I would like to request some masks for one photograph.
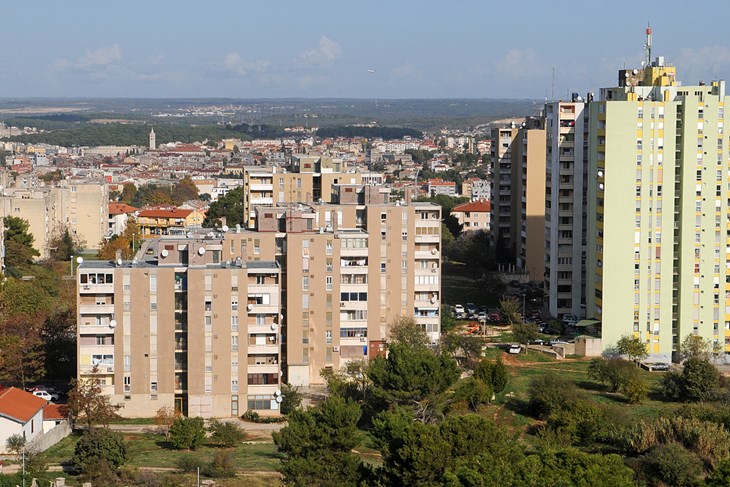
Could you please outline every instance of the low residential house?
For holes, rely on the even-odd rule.
[[[65,406],[52,403],[47,403],[43,410],[43,434],[48,433],[50,430],[63,423],[67,420],[67,415],[64,410]]]
[[[428,193],[431,197],[439,195],[456,196],[456,183],[449,181],[445,181],[439,178],[433,178],[428,180],[427,184],[428,186]]]
[[[205,217],[205,213],[197,209],[163,208],[150,209],[142,210],[138,213],[137,222],[143,237],[156,237],[164,235],[174,235],[181,236],[185,234],[187,228],[196,227],[200,227]]]
[[[0,391],[0,453],[9,453],[6,448],[7,439],[14,435],[20,435],[25,437],[27,443],[43,434],[44,426],[43,409],[49,402],[15,387]]]
[[[109,226],[108,235],[109,237],[122,234],[126,227],[129,218],[134,216],[138,209],[129,205],[122,203],[109,203]]]
[[[458,221],[462,226],[462,231],[481,230],[490,230],[491,217],[490,212],[491,205],[489,201],[482,200],[472,201],[453,207],[451,214],[456,217]]]

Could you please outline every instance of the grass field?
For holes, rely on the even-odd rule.
[[[192,454],[201,461],[209,462],[218,448],[207,444],[193,452],[169,448],[163,436],[150,433],[141,434],[123,434],[127,444],[128,461],[127,465],[134,467],[150,467],[175,468],[180,457]],[[274,444],[269,442],[258,442],[247,444],[242,444],[233,450],[234,461],[239,471],[274,471],[279,462],[280,456]],[[72,434],[45,452],[46,456],[50,462],[64,464],[69,463],[73,455],[75,446],[81,435]]]
[[[535,423],[535,419],[528,415],[526,408],[530,382],[550,372],[557,373],[562,377],[576,383],[578,387],[599,403],[620,405],[623,413],[638,420],[655,418],[663,414],[670,414],[679,404],[665,401],[654,391],[663,376],[663,373],[640,370],[641,377],[647,382],[651,391],[647,400],[639,404],[628,404],[621,395],[609,392],[605,386],[589,378],[588,371],[590,359],[575,359],[557,360],[538,352],[529,352],[525,354],[512,355],[495,348],[490,348],[485,351],[486,358],[492,359],[501,357],[509,369],[510,378],[505,390],[498,394],[493,404],[480,412],[486,416],[509,428],[516,433],[524,434],[529,426]]]

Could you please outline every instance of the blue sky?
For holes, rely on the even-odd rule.
[[[644,29],[650,20],[654,31],[654,55],[663,55],[678,67],[679,78],[686,85],[718,78],[730,80],[730,41],[727,36],[730,2],[720,0],[700,6],[676,1],[503,1],[319,0],[198,1],[136,0],[111,1],[37,0],[4,4],[0,34],[0,97],[242,97],[462,98],[542,98],[550,94],[553,66],[555,70],[555,95],[559,98],[572,91],[583,93],[616,83],[616,71],[625,65],[637,67],[643,58]]]

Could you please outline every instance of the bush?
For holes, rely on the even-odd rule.
[[[196,472],[199,468],[202,472],[206,465],[200,458],[194,455],[183,455],[176,460],[176,464],[179,470],[183,472]]]
[[[107,428],[93,428],[86,431],[76,445],[72,462],[77,470],[84,474],[95,474],[107,471],[114,471],[126,462],[126,444],[121,434],[112,431]]]
[[[263,424],[282,423],[287,421],[287,418],[274,416],[272,417],[263,417],[259,415],[256,411],[251,410],[247,410],[241,417],[242,420],[255,423]]]
[[[583,398],[583,396],[578,390],[575,384],[569,381],[553,372],[549,372],[542,376],[534,378],[530,383],[528,391],[530,408],[533,414],[538,417],[544,419],[548,418],[551,414],[560,410],[570,409],[574,409]]]
[[[203,472],[207,476],[213,478],[228,478],[235,477],[236,473],[236,469],[233,461],[233,457],[231,451],[216,451],[213,460],[206,466]]]
[[[463,402],[473,411],[477,411],[481,404],[488,404],[491,400],[493,392],[491,384],[487,384],[478,378],[469,378],[459,382],[454,393],[454,399],[458,402]]]
[[[704,468],[703,463],[698,455],[677,444],[665,444],[657,446],[641,458],[640,464],[644,473],[668,485],[680,487],[692,485],[699,477],[703,472]]]
[[[293,411],[301,406],[302,400],[302,395],[299,391],[299,388],[291,385],[287,383],[283,383],[281,387],[282,393],[282,401],[280,405],[280,410],[281,414],[286,415],[290,414]]]
[[[693,402],[700,402],[712,399],[720,385],[720,376],[715,366],[706,359],[698,358],[689,358],[684,363],[684,370],[680,373],[670,372],[666,374],[661,383],[661,390],[664,396],[669,398]]]
[[[182,417],[178,417],[174,421],[169,430],[169,439],[172,446],[177,449],[183,449],[194,450],[202,444],[205,438],[205,431],[204,420],[199,417],[192,418]]]
[[[210,421],[209,430],[211,433],[211,439],[216,443],[226,447],[231,447],[235,446],[244,440],[245,434],[239,425],[231,422],[224,422],[214,419]]]

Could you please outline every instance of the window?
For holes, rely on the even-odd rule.
[[[303,276],[302,279],[302,290],[305,291],[309,290],[309,276]]]
[[[278,409],[278,404],[273,396],[269,395],[248,395],[247,398],[247,405],[248,409],[253,410],[265,410]]]
[[[279,383],[279,373],[248,373],[248,385],[275,385]]]
[[[326,289],[327,291],[331,291],[333,287],[333,281],[332,276],[326,276]]]
[[[238,380],[232,380],[231,383],[231,391],[234,392],[238,392]]]

